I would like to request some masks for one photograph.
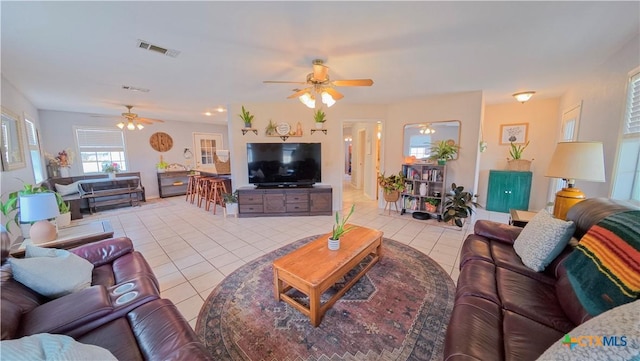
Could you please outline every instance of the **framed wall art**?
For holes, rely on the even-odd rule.
[[[501,125],[500,132],[500,145],[507,145],[511,143],[518,144],[525,144],[527,141],[528,123],[520,123],[516,124],[507,124]]]

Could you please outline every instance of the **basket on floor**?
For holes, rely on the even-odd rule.
[[[214,162],[216,169],[217,174],[229,174],[231,173],[230,162],[230,158],[225,162],[224,162],[220,159],[216,153],[214,153]]]

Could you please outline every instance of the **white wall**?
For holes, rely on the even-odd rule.
[[[425,122],[434,122],[450,120],[457,120],[461,121],[460,136],[460,150],[458,160],[447,161],[447,187],[452,183],[464,186],[465,190],[477,192],[474,188],[476,181],[476,161],[478,150],[479,132],[483,103],[482,91],[438,95],[420,99],[416,99],[389,105],[388,117],[383,130],[383,139],[387,140],[383,154],[384,163],[381,167],[381,172],[388,174],[398,173],[401,169],[401,165],[404,159],[402,143],[404,126],[406,124]],[[384,202],[381,196],[380,203]]]
[[[188,161],[183,156],[184,148],[190,148],[195,155],[193,147],[193,132],[218,133],[223,135],[224,146],[228,147],[227,126],[191,122],[167,121],[147,126],[143,130],[124,131],[128,160],[129,171],[141,173],[141,181],[145,189],[147,198],[155,198],[159,197],[155,164],[159,162],[161,154],[167,163],[177,163],[186,165]],[[41,122],[41,139],[44,151],[53,154],[70,147],[78,155],[77,147],[73,130],[73,126],[89,126],[113,128],[118,121],[113,119],[93,117],[89,114],[46,110],[39,111]],[[149,141],[151,135],[160,131],[169,134],[173,140],[173,148],[166,152],[160,153],[151,148]],[[75,159],[71,167],[71,175],[82,175],[80,163]],[[192,157],[191,164],[195,161]]]
[[[255,103],[233,104],[228,107],[229,127],[229,140],[231,144],[231,157],[232,179],[236,186],[248,185],[246,144],[253,142],[283,142],[279,137],[265,137],[265,128],[270,120],[279,123],[284,122],[289,123],[294,130],[299,121],[303,127],[303,137],[291,137],[285,142],[317,142],[322,144],[322,183],[333,186],[333,207],[335,211],[341,209],[342,185],[344,171],[343,154],[344,148],[343,125],[344,121],[356,122],[360,120],[370,120],[385,119],[387,106],[381,105],[361,105],[347,104],[339,102],[331,108],[325,109],[327,120],[324,124],[327,134],[318,131],[310,135],[310,130],[315,128],[313,117],[314,110],[307,108],[297,101],[292,101],[285,103]],[[251,132],[243,135],[241,131],[244,125],[238,116],[242,105],[250,112],[255,115],[253,127],[258,129],[258,136]],[[352,131],[352,135],[355,139],[356,132]]]
[[[37,109],[33,105],[17,88],[2,76],[1,79],[1,101],[2,107],[15,114],[20,117],[22,132],[22,139],[23,145],[28,144],[24,124],[24,115],[27,114],[30,120],[34,122],[37,126],[39,122]],[[23,149],[23,154],[26,166],[23,168],[10,171],[4,171],[0,172],[0,192],[2,201],[6,201],[8,194],[23,188],[23,184],[33,184],[35,181],[30,157],[24,146]],[[18,227],[12,227],[12,238],[15,238]],[[6,224],[6,219],[2,217],[2,225]]]
[[[560,110],[563,111],[582,101],[582,110],[579,127],[578,140],[585,141],[602,141],[604,148],[605,172],[606,182],[602,183],[581,181],[576,181],[576,186],[582,190],[588,197],[609,197],[612,186],[612,178],[619,136],[624,114],[624,109],[626,102],[626,88],[630,71],[640,65],[640,36],[634,36],[626,45],[599,67],[592,72],[591,76],[582,79],[569,88],[567,92],[561,97]]]

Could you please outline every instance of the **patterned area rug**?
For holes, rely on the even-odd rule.
[[[338,301],[326,312],[319,327],[314,328],[307,317],[284,302],[276,302],[274,295],[272,261],[317,238],[313,236],[295,242],[259,258],[240,268],[223,280],[207,299],[199,314],[196,331],[215,360],[442,360],[445,333],[453,305],[455,287],[450,277],[437,263],[421,252],[396,241],[384,239],[381,259]],[[300,301],[305,302],[304,295],[298,294]]]

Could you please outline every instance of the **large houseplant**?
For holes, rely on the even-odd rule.
[[[443,140],[438,142],[433,146],[431,148],[431,153],[430,158],[438,161],[438,164],[444,165],[447,160],[453,159],[459,150],[459,146],[452,141],[445,141]]]
[[[451,222],[460,227],[462,227],[464,223],[464,219],[472,215],[474,207],[479,206],[474,201],[474,195],[465,191],[463,186],[458,186],[454,183],[452,183],[451,191],[446,196],[445,202],[443,206],[443,210],[442,217],[444,222]]]
[[[399,197],[400,192],[404,191],[406,179],[402,172],[397,173],[386,177],[384,173],[378,175],[377,179],[378,183],[383,190],[384,197],[386,201],[393,202],[397,201]]]

